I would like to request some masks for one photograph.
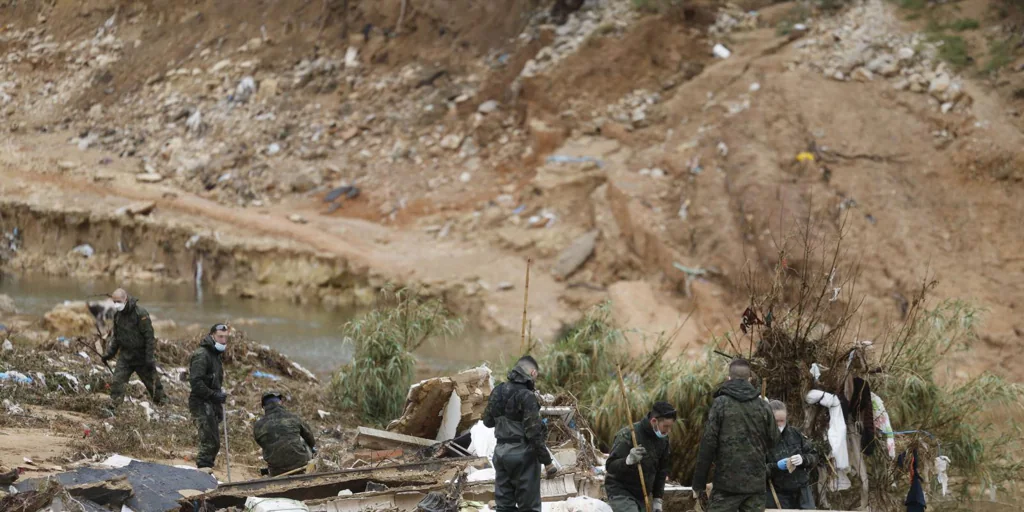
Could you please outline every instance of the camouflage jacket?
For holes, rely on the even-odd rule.
[[[106,357],[111,358],[119,354],[117,362],[135,365],[156,364],[155,349],[156,342],[151,320],[148,312],[137,304],[137,299],[129,297],[124,310],[116,313],[114,317],[114,326],[110,345],[107,350]]]
[[[282,405],[278,403],[268,405],[263,416],[254,425],[254,436],[257,443],[262,449],[263,458],[271,469],[286,471],[300,467],[308,463],[311,457],[310,451],[315,445],[315,439],[311,430],[299,417],[289,411]]]
[[[533,378],[519,367],[514,367],[507,375],[508,381],[497,386],[492,392],[483,416],[484,425],[490,428],[495,428],[495,433],[498,443],[526,444],[530,447],[538,462],[542,464],[551,464],[551,458],[546,446],[547,428],[540,418],[540,404],[534,391],[535,387]]]
[[[644,498],[637,465],[626,465],[626,458],[633,446],[630,430],[635,429],[638,445],[646,449],[646,454],[640,462],[648,492],[655,498],[662,498],[670,466],[670,444],[668,438],[661,439],[656,436],[649,420],[645,419],[628,427],[623,428],[616,434],[606,465],[607,475],[605,481],[606,491],[609,496],[629,495],[642,502]]]
[[[213,402],[215,392],[222,391],[223,381],[223,369],[221,355],[214,347],[215,343],[211,335],[207,335],[201,342],[199,347],[191,355],[189,367],[189,381],[191,389],[189,397],[190,403]]]
[[[700,444],[692,485],[693,489],[704,489],[713,463],[715,465],[713,488],[734,494],[757,494],[766,492],[767,471],[766,467],[773,455],[773,447],[779,435],[773,414],[754,386],[743,380],[729,380],[722,384],[716,392]]]
[[[779,439],[774,448],[773,456],[769,462],[769,468],[774,486],[777,491],[796,491],[808,485],[810,481],[809,471],[818,464],[818,453],[811,443],[797,428],[787,425],[780,435]],[[792,474],[787,470],[779,470],[776,464],[779,460],[788,458],[795,455],[801,455],[803,462]]]

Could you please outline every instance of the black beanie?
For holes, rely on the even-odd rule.
[[[677,417],[677,413],[674,407],[667,402],[659,401],[654,404],[649,417],[655,418],[676,419]]]

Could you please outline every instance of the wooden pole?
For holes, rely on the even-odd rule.
[[[522,318],[521,343],[521,355],[527,347],[526,341],[527,319],[527,312],[529,289],[529,284],[530,268],[533,260],[528,258],[527,263],[524,294],[524,302]]]
[[[776,506],[778,509],[782,509],[782,508],[772,481],[769,479],[768,483]],[[762,390],[761,397],[766,400],[766,392],[767,380],[762,378]]]
[[[629,400],[620,367],[617,367],[618,377],[620,383],[620,387],[627,410],[627,417],[632,438],[633,448],[638,447],[637,439],[632,417],[631,409],[629,405]],[[651,512],[652,508],[646,486],[642,465],[638,463],[637,466],[646,508],[646,512]]]

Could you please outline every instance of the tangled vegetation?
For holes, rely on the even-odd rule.
[[[580,322],[540,354],[544,390],[576,396],[581,411],[606,447],[632,410],[634,422],[658,399],[673,403],[681,415],[672,434],[673,479],[690,482],[706,415],[730,356],[750,358],[769,398],[780,398],[790,406],[790,421],[815,440],[823,454],[831,452],[825,440],[828,418],[802,399],[813,388],[838,394],[853,375],[863,377],[886,403],[894,428],[908,434],[897,436],[898,453],[915,453],[928,472],[940,453],[953,460],[949,475],[958,499],[932,500],[933,507],[954,509],[992,486],[1003,487],[1023,476],[1019,433],[998,423],[1007,416],[989,413],[993,407],[1019,409],[1024,405],[1024,388],[988,373],[965,381],[940,375],[945,361],[968,349],[977,336],[979,312],[961,301],[943,301],[930,306],[926,298],[933,285],[926,284],[906,307],[901,320],[881,326],[873,338],[860,331],[859,300],[855,292],[857,267],[846,261],[841,235],[830,240],[813,236],[818,227],[806,226],[795,238],[802,249],[794,254],[780,247],[777,263],[767,271],[753,269],[748,277],[751,301],[747,310],[737,318],[740,329],[713,341],[704,359],[666,358],[669,341],[663,337],[644,358],[631,357],[623,344],[623,333],[609,324],[607,304],[590,310]],[[881,450],[865,458],[869,475],[871,506],[887,509],[902,503],[909,486],[908,470]],[[824,496],[832,506],[857,508],[862,497],[859,482],[853,488]],[[629,391],[625,400],[616,383],[616,367],[622,367]],[[808,370],[815,361],[825,369],[818,382]],[[940,496],[934,477],[927,482],[932,497]]]

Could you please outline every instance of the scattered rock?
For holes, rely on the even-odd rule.
[[[874,77],[871,71],[863,67],[861,67],[854,70],[851,74],[851,79],[861,82],[865,82],[872,81]]]
[[[902,62],[907,62],[915,56],[915,51],[911,48],[907,47],[903,47],[898,50],[897,55],[898,60]]]
[[[164,178],[161,174],[153,172],[144,173],[136,174],[136,181],[143,183],[157,183],[163,180]]]
[[[116,215],[127,215],[131,216],[142,215],[148,215],[153,212],[156,206],[156,203],[152,201],[136,203],[118,208],[115,212]]]
[[[928,88],[928,92],[930,95],[938,97],[949,89],[951,84],[951,78],[946,73],[940,73],[932,80]]]
[[[512,283],[508,282],[499,282],[497,286],[497,290],[502,291],[506,291],[514,289],[514,285]]]
[[[576,239],[573,243],[560,254],[557,259],[552,271],[557,280],[563,280],[570,276],[574,273],[593,255],[598,237],[600,233],[598,230],[593,230]]]
[[[450,150],[455,150],[459,148],[462,144],[464,140],[464,136],[460,134],[449,134],[442,138],[440,143],[440,147]]]
[[[480,104],[478,108],[478,112],[482,114],[489,114],[494,112],[498,110],[499,105],[497,101],[493,100],[489,100]]]
[[[77,168],[78,164],[73,161],[64,160],[57,163],[57,165],[59,170],[66,171],[71,170]]]
[[[297,214],[293,214],[288,217],[289,221],[299,224],[304,224],[308,223],[308,220],[301,215]]]

